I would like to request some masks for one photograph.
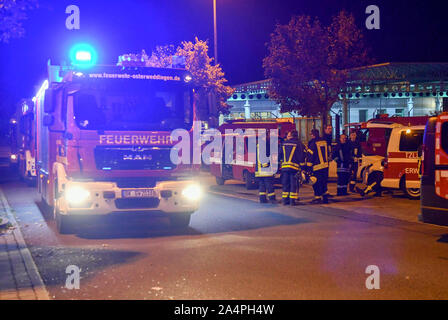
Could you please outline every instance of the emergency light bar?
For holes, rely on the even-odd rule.
[[[97,61],[97,56],[96,52],[93,47],[87,44],[83,43],[73,46],[70,52],[70,58],[72,65],[76,66],[77,67],[86,68],[91,67],[95,65]]]

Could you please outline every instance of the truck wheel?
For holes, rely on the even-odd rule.
[[[66,216],[67,215],[62,215],[59,211],[56,204],[53,207],[54,218],[56,222],[57,229],[60,234],[68,234],[73,233],[73,224],[72,217]]]
[[[256,187],[255,179],[253,175],[253,174],[249,173],[251,172],[245,171],[244,174],[244,178],[245,186],[247,190],[255,189]]]
[[[225,179],[222,177],[218,177],[217,175],[216,179],[216,183],[219,185],[224,185],[225,183]]]
[[[170,222],[172,227],[177,228],[182,228],[180,229],[187,228],[189,225],[191,217],[191,213],[181,213],[179,214],[172,214],[169,216]]]
[[[418,188],[404,188],[404,191],[408,198],[413,199],[419,199],[420,197],[420,189]]]
[[[406,182],[405,177],[402,177],[401,181],[400,182],[400,187],[408,198],[411,199],[419,199],[420,197],[420,188],[406,188]]]

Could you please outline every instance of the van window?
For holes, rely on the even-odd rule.
[[[414,152],[418,151],[418,150],[420,146],[423,142],[423,135],[424,131],[422,130],[411,130],[408,134],[406,130],[401,132],[400,142],[400,146],[399,147],[400,151],[409,151]]]
[[[448,122],[444,122],[442,125],[441,132],[441,145],[444,151],[448,154]]]

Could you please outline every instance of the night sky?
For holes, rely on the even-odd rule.
[[[209,39],[210,55],[213,55],[213,29],[212,0],[127,0],[123,1],[83,0],[39,0],[40,8],[29,12],[29,19],[25,22],[26,34],[23,38],[11,40],[9,44],[0,44],[0,116],[6,116],[20,98],[33,96],[46,75],[46,65],[48,58],[58,61],[66,59],[70,46],[80,41],[92,43],[98,51],[98,64],[115,64],[118,56],[123,53],[138,52],[145,48],[149,54],[156,45],[173,44],[177,45],[183,40],[193,40],[195,36],[201,39]],[[318,17],[325,24],[341,9],[345,9],[355,15],[357,24],[363,30],[376,62],[448,62],[447,32],[448,28],[448,2],[435,1],[391,0],[386,1],[368,0],[298,0],[294,1],[272,0],[217,0],[219,61],[222,65],[230,84],[235,84],[263,79],[262,60],[267,51],[265,45],[276,22],[287,23],[293,14],[307,14]],[[381,30],[367,30],[365,26],[365,8],[372,3],[380,7],[381,13]],[[65,29],[66,14],[64,9],[71,4],[79,5],[81,15],[81,30],[70,30]]]

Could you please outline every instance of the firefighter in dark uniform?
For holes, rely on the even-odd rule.
[[[337,164],[337,174],[338,178],[337,183],[337,196],[348,195],[347,191],[348,183],[350,179],[351,169],[352,162],[353,162],[351,146],[347,141],[347,137],[344,133],[340,137],[340,141],[337,145],[333,151],[333,160],[335,160]]]
[[[328,148],[329,152],[329,155],[332,156],[332,148],[333,136],[332,132],[333,128],[331,124],[327,124],[329,125],[326,125],[323,136],[324,139],[327,143]],[[330,158],[329,160],[331,160]]]
[[[259,188],[259,199],[261,203],[267,203],[269,199],[269,201],[274,204],[278,203],[277,202],[275,197],[274,182],[274,176],[277,170],[277,166],[274,171],[273,163],[278,161],[270,154],[270,143],[266,140],[265,136],[259,136],[257,142],[256,164],[255,173],[255,177],[258,182]],[[260,158],[260,144],[264,144],[265,146],[267,161]]]
[[[383,196],[382,195],[382,190],[381,183],[383,179],[383,172],[379,171],[374,171],[370,173],[368,173],[367,182],[367,187],[363,189],[356,187],[356,191],[362,196],[368,195],[369,193],[374,192],[375,192],[374,196],[379,197]],[[367,171],[370,168],[366,168]]]
[[[356,131],[352,131],[350,134],[350,141],[349,141],[351,148],[352,153],[353,161],[351,168],[351,173],[349,189],[351,193],[355,191],[355,189],[357,178],[357,174],[359,165],[359,161],[361,161],[362,157],[362,152],[361,145],[358,138]]]
[[[298,140],[298,131],[294,130],[289,132],[286,140],[281,144],[279,152],[279,158],[281,162],[282,194],[283,205],[296,205],[298,200],[299,185],[298,182],[298,174],[300,174],[300,169],[305,166],[305,158],[304,145]]]
[[[317,180],[313,185],[314,193],[315,197],[310,203],[328,203],[328,195],[327,186],[329,170],[329,164],[328,160],[329,156],[329,151],[328,146],[326,140],[320,138],[318,130],[314,129],[311,132],[312,139],[308,142],[307,157],[307,165],[308,169],[311,173]]]

